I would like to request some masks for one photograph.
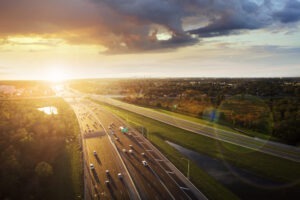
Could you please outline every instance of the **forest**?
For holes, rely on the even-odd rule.
[[[49,83],[44,81],[8,81],[10,80],[5,81],[1,80],[0,83],[0,98],[15,97],[25,97],[46,96],[50,96],[55,94],[51,88]]]
[[[71,108],[61,98],[50,98],[52,99],[18,100],[1,100],[0,103],[0,169],[0,199],[81,199],[82,195],[82,178],[81,153],[78,137],[79,129],[76,117]],[[48,115],[37,109],[46,106],[53,106],[57,108],[59,114],[52,114]]]
[[[175,78],[171,79],[102,79],[74,81],[69,82],[70,86],[83,92],[94,93],[105,95],[121,95],[119,98],[124,101],[138,105],[162,109],[180,113],[211,121],[228,126],[234,129],[239,130],[243,133],[251,131],[257,132],[263,134],[266,138],[270,137],[274,140],[293,145],[300,145],[300,112],[299,108],[300,104],[300,78],[249,78],[240,79],[236,78],[232,79],[228,78]]]

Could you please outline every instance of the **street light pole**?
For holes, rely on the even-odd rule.
[[[180,158],[186,160],[187,160],[188,164],[187,162],[187,179],[190,179],[190,160],[185,158]]]
[[[187,177],[187,179],[190,179],[190,163],[189,159],[187,159],[188,163]]]

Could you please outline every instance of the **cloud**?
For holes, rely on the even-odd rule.
[[[300,20],[300,2],[298,1],[292,0],[288,0],[284,8],[280,11],[274,13],[274,17],[278,19],[283,23],[289,23],[296,22]]]
[[[279,0],[169,0],[46,0],[42,1],[38,0],[10,0],[8,1],[0,1],[0,26],[1,28],[0,37],[5,38],[12,35],[38,35],[43,37],[56,38],[61,38],[70,43],[75,44],[85,44],[89,43],[102,45],[107,48],[107,53],[122,53],[141,52],[153,50],[175,49],[179,47],[192,45],[195,44],[204,37],[215,37],[223,35],[238,34],[246,30],[251,30],[267,28],[277,23],[282,24],[290,24],[300,21],[300,2],[297,0],[288,0],[283,2]],[[159,40],[156,34],[163,33],[169,35],[168,39],[164,40]],[[193,18],[193,20],[184,20],[189,18]]]
[[[270,53],[272,55],[276,54],[276,55],[280,54],[285,55],[291,54],[298,55],[300,54],[300,47],[291,47],[287,46],[269,45],[262,45],[258,46],[253,46],[249,47],[250,52],[251,51],[259,54],[264,53]]]
[[[240,1],[240,0],[216,0],[211,2],[211,4],[203,10],[209,10],[210,13],[208,14],[204,12],[209,19],[209,23],[205,26],[189,31],[189,33],[198,35],[201,37],[214,37],[224,35],[237,34],[244,30],[253,30],[263,28],[273,24],[275,22],[272,16],[272,5],[271,1],[266,0],[259,4],[255,1],[247,0]]]

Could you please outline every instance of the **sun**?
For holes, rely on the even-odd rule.
[[[55,83],[60,82],[61,82],[67,79],[67,76],[63,69],[59,68],[53,68],[49,70],[48,69],[48,73],[47,71],[45,75],[45,80],[50,81]]]

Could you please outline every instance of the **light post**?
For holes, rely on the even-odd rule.
[[[187,166],[187,179],[190,179],[190,160],[185,158],[181,158],[181,159],[186,160],[188,165]]]

